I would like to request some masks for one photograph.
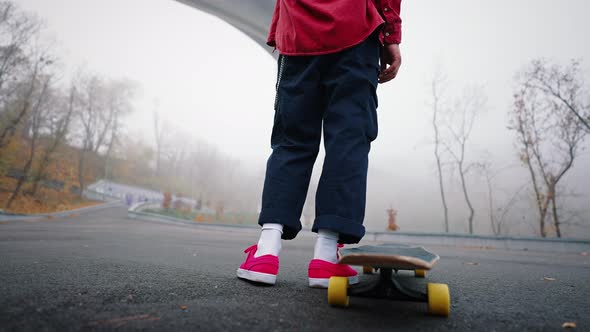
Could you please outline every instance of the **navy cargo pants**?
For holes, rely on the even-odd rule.
[[[380,42],[374,33],[362,43],[337,53],[314,56],[280,56],[278,73],[274,123],[271,140],[272,153],[268,161],[262,199],[262,208],[258,224],[277,223],[284,225],[283,239],[293,239],[301,229],[300,219],[307,193],[313,166],[320,148],[320,143],[323,127],[325,158],[316,196],[316,216],[312,230],[325,229],[339,233],[339,243],[358,243],[365,233],[363,223],[365,211],[368,158],[371,143],[377,136],[377,99],[376,92],[379,69]]]

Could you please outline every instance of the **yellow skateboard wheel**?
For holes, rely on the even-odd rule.
[[[448,317],[450,313],[450,294],[449,289],[447,284],[431,283],[427,283],[428,309],[428,314],[434,315]]]
[[[329,281],[328,292],[328,304],[332,306],[344,307],[348,307],[349,303],[349,298],[347,295],[348,281],[348,277],[331,277]]]
[[[414,270],[415,276],[415,277],[420,278],[425,278],[426,274],[426,270],[420,269],[416,269],[418,270]]]
[[[366,274],[371,274],[375,271],[374,270],[372,266],[364,265],[363,268],[363,273]]]

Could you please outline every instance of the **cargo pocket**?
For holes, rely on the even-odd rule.
[[[369,105],[369,115],[367,121],[367,126],[368,126],[366,130],[368,142],[372,142],[377,138],[378,132],[378,115],[377,113],[378,99],[376,91],[376,88],[371,87],[371,100],[369,100],[369,103],[374,102],[374,108],[373,105]]]

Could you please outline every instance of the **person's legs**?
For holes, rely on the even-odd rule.
[[[268,160],[262,198],[262,208],[259,219],[259,224],[274,223],[284,225],[282,239],[293,239],[301,229],[300,219],[308,189],[313,166],[318,153],[321,136],[322,115],[324,106],[320,81],[319,57],[291,56],[281,56],[277,89],[277,97],[275,111],[275,118],[271,140],[272,154]]]
[[[324,117],[324,140],[326,155],[316,195],[316,217],[312,231],[329,230],[338,233],[338,243],[358,243],[365,233],[363,223],[365,211],[368,158],[371,142],[377,137],[377,99],[376,92],[379,69],[379,42],[375,34],[357,46],[326,57],[325,61],[329,62],[329,70],[323,83],[329,101]]]
[[[312,230],[319,233],[313,258],[308,267],[309,285],[313,287],[327,287],[330,276],[347,276],[351,285],[358,282],[358,273],[348,266],[335,263],[337,243],[358,243],[364,234],[363,220],[365,207],[366,181],[370,143],[377,136],[376,99],[377,78],[379,70],[379,42],[375,35],[364,42],[352,48],[335,54],[312,57],[281,57],[275,107],[275,120],[271,141],[273,152],[268,161],[259,224],[264,227],[259,242],[262,252],[257,255],[258,245],[247,248],[248,257],[238,271],[238,277],[274,285],[278,271],[280,244],[276,230],[282,226],[281,239],[293,239],[301,229],[300,217],[305,200],[313,166],[318,153],[323,121],[326,156],[316,198],[316,218]]]
[[[318,154],[321,137],[323,105],[318,57],[294,57],[280,56],[277,83],[277,94],[275,102],[275,117],[271,140],[272,154],[268,160],[262,198],[262,209],[258,220],[262,230],[258,244],[245,250],[248,256],[237,272],[238,277],[249,280],[274,285],[278,272],[279,262],[278,257],[281,247],[281,239],[294,239],[301,229],[300,218],[307,193],[314,162]]]
[[[311,287],[327,287],[331,276],[347,276],[350,284],[358,283],[358,273],[347,265],[337,264],[337,243],[358,243],[364,234],[363,222],[365,209],[366,181],[370,143],[377,137],[376,98],[377,79],[379,71],[379,43],[376,36],[372,36],[364,42],[352,48],[324,58],[326,70],[322,82],[328,101],[323,124],[326,155],[316,197],[316,217],[312,230],[319,233],[314,253],[314,259],[310,262],[308,270],[309,283]]]

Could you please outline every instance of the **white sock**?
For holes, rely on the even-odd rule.
[[[318,236],[315,247],[314,252],[314,259],[318,259],[326,261],[333,263],[337,263],[337,251],[338,233],[327,230],[320,229],[318,232]]]
[[[282,241],[281,239],[283,231],[283,225],[279,224],[269,223],[264,223],[262,229],[261,234],[259,239],[257,252],[254,257],[259,257],[265,255],[271,255],[278,256],[282,247]]]

